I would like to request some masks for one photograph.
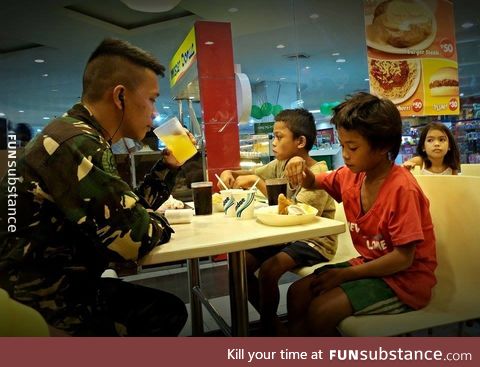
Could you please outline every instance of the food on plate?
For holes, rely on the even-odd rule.
[[[383,42],[397,48],[408,48],[420,43],[430,36],[434,30],[433,27],[433,14],[423,3],[417,0],[388,0],[380,3],[375,9],[373,20],[367,32],[370,39]]]
[[[161,205],[159,209],[160,211],[164,211],[168,209],[180,209],[184,208],[184,203],[181,201],[176,199],[175,200],[171,194],[168,199]]]
[[[218,212],[222,212],[224,210],[223,206],[223,202],[222,195],[219,193],[214,193],[212,196],[212,202],[214,211]]]
[[[278,214],[285,215],[289,214],[288,213],[288,206],[292,204],[293,204],[293,202],[287,198],[285,196],[282,192],[278,197]]]
[[[430,78],[429,85],[431,96],[454,96],[459,94],[458,68],[450,67],[442,67],[432,74]]]
[[[403,102],[406,99],[413,93],[418,85],[420,69],[417,60],[387,60],[369,59],[370,86],[373,94],[392,100],[392,102],[397,103]]]

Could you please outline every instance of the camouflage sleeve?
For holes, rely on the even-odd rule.
[[[162,157],[154,166],[150,172],[145,176],[144,180],[136,190],[136,194],[139,196],[141,204],[154,210],[158,209],[162,203],[168,199],[174,187],[177,174],[180,169],[170,169],[165,163]]]
[[[85,233],[95,244],[108,249],[128,260],[135,260],[149,252],[157,244],[168,242],[173,231],[163,217],[146,208],[140,203],[140,199],[118,175],[111,150],[106,146],[94,138],[81,135],[59,145],[55,142],[46,141],[48,136],[43,143],[50,155],[44,164],[42,171],[42,180],[48,193],[45,197],[53,202],[64,214],[68,220],[78,225],[81,231]],[[43,190],[38,187],[33,190]],[[114,261],[116,257],[112,255]]]

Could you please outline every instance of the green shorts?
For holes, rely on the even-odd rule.
[[[402,313],[406,312],[413,311],[411,307],[402,302],[388,285],[382,278],[365,278],[356,280],[343,283],[339,286],[346,294],[352,306],[354,315],[394,314]],[[347,262],[333,264],[324,266],[315,270],[314,274],[318,274],[326,270],[333,268],[349,267],[351,264]]]

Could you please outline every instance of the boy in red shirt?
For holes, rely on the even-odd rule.
[[[330,174],[313,174],[299,157],[292,158],[286,166],[286,175],[292,184],[302,183],[304,188],[323,188],[336,200],[343,203],[348,226],[354,246],[361,256],[346,263],[321,267],[311,275],[296,282],[290,287],[287,300],[289,323],[289,332],[293,335],[335,335],[337,324],[350,315],[401,313],[424,307],[430,300],[432,288],[436,282],[434,271],[436,267],[435,240],[428,200],[412,175],[406,170],[393,163],[399,151],[401,140],[402,124],[399,112],[391,101],[378,98],[367,93],[358,93],[335,108],[332,122],[337,129],[345,165]]]

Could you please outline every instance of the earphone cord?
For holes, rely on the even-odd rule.
[[[121,127],[123,123],[124,117],[124,109],[122,109],[122,115],[121,120],[117,128],[113,134],[113,135],[110,136],[110,139],[108,139],[108,143],[111,145],[112,145],[112,141],[114,137]]]

